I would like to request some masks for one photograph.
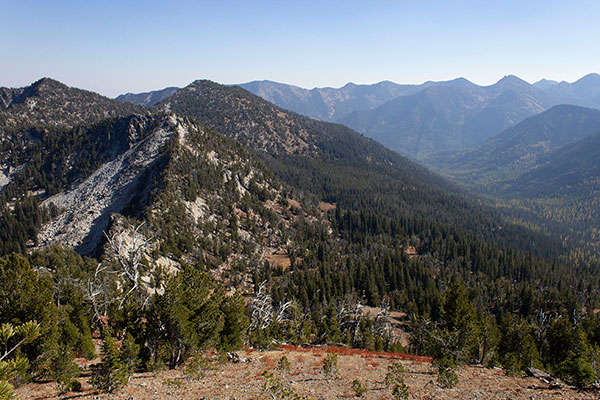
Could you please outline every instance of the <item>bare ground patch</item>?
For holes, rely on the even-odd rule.
[[[204,377],[198,380],[187,379],[181,370],[166,370],[153,373],[136,373],[126,387],[113,394],[98,393],[91,388],[86,377],[79,378],[83,385],[83,392],[57,395],[55,383],[32,383],[19,388],[16,394],[22,399],[117,399],[122,400],[135,399],[266,399],[271,397],[262,391],[264,370],[273,370],[277,379],[298,393],[314,399],[335,399],[356,397],[351,387],[354,379],[359,379],[368,390],[361,399],[391,399],[391,391],[383,382],[388,366],[393,362],[400,362],[406,370],[406,381],[412,399],[598,399],[598,393],[580,392],[567,387],[555,391],[535,378],[515,377],[506,376],[502,370],[468,366],[459,369],[460,383],[453,389],[442,389],[437,385],[435,370],[428,358],[394,353],[384,353],[335,347],[318,347],[304,348],[292,346],[285,346],[278,350],[262,352],[254,351],[244,351],[239,354],[251,359],[251,363],[213,363],[213,368],[205,373]],[[338,353],[339,376],[335,378],[325,376],[322,371],[323,359],[328,352]],[[290,362],[290,370],[286,372],[276,371],[277,361],[285,355]]]

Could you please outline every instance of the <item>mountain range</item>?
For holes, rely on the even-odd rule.
[[[437,85],[444,86],[469,87],[474,85],[462,77],[451,81],[443,82],[435,82],[429,81],[421,85],[401,84],[385,81],[370,85],[360,85],[349,83],[340,88],[315,88],[310,90],[291,85],[268,81],[256,81],[240,84],[239,86],[283,108],[294,111],[307,116],[329,122],[336,122],[342,117],[355,111],[365,110],[375,108],[395,98],[414,94],[428,87]]]
[[[525,248],[531,239],[517,240],[513,238],[536,235],[502,221],[461,192],[459,188],[406,158],[341,125],[318,121],[280,108],[241,88],[221,85],[208,81],[197,81],[165,98],[151,108],[113,100],[48,79],[44,79],[22,89],[3,89],[2,162],[2,187],[0,195],[4,209],[3,223],[11,226],[4,230],[4,252],[57,243],[67,244],[84,253],[99,251],[104,232],[112,226],[115,214],[140,218],[155,228],[156,234],[171,243],[163,255],[175,262],[201,256],[189,249],[189,241],[213,240],[208,247],[218,249],[223,240],[205,230],[206,223],[198,224],[198,217],[213,215],[213,220],[227,232],[232,226],[227,220],[232,209],[248,210],[248,203],[261,203],[253,197],[302,205],[301,199],[315,198],[348,210],[380,210],[379,214],[399,219],[415,233],[426,234],[431,224],[463,234],[494,238],[499,242]],[[217,186],[229,182],[238,198],[248,191],[250,197],[245,206],[237,205],[233,193],[226,202],[222,194],[216,194]],[[25,221],[14,220],[13,210],[26,205],[33,211]],[[249,226],[239,226],[252,237],[253,248],[260,242]],[[273,238],[269,252],[263,249],[258,261],[279,247]],[[318,221],[320,212],[306,208],[304,214]],[[268,232],[287,230],[280,214],[279,228],[269,227]],[[298,199],[286,198],[281,191],[282,184]],[[217,249],[203,256],[209,258],[220,257]],[[261,208],[251,212],[258,217],[268,212]],[[214,131],[222,132],[236,141],[230,142]],[[500,224],[505,228],[501,231],[489,228]],[[254,152],[262,161],[243,153]],[[179,218],[169,216],[171,212],[178,212]],[[177,181],[180,187],[171,187]]]
[[[419,85],[402,85],[387,81],[369,85],[358,85],[350,83],[340,88],[315,88],[310,90],[291,85],[268,81],[255,81],[239,85],[247,90],[285,109],[328,122],[338,122],[380,142],[387,147],[415,158],[425,158],[439,151],[458,151],[478,146],[490,137],[530,117],[559,104],[571,104],[600,109],[600,74],[590,74],[573,83],[542,80],[532,85],[514,76],[506,76],[491,86],[479,86],[463,78],[437,82],[429,81]],[[140,94],[137,99],[130,94],[117,97],[138,104],[156,104],[167,92],[159,91]]]
[[[502,186],[505,181],[516,177],[535,168],[542,162],[541,158],[551,155],[553,151],[576,142],[600,131],[600,110],[591,109],[579,106],[559,105],[537,115],[528,118],[514,126],[490,138],[483,144],[476,148],[457,153],[449,152],[439,153],[427,159],[427,163],[441,170],[452,171],[451,175],[462,181],[467,181],[474,184]]]
[[[159,90],[141,93],[128,93],[120,95],[116,98],[116,100],[147,106],[153,106],[165,98],[171,96],[180,89],[176,87],[168,87],[161,90]]]
[[[427,82],[421,85],[387,85],[389,95],[395,88],[396,98],[380,96],[379,101],[359,102],[354,99],[362,99],[358,94],[351,98],[342,87],[336,93],[347,95],[339,97],[339,104],[334,103],[329,107],[342,112],[314,113],[298,105],[298,90],[285,92],[286,87],[268,82],[263,85],[256,83],[242,85],[251,91],[283,107],[317,118],[322,118],[342,123],[369,137],[373,138],[390,148],[417,158],[443,150],[459,150],[477,146],[493,135],[519,122],[525,118],[539,113],[557,104],[572,104],[595,107],[600,107],[596,89],[585,90],[581,88],[590,86],[600,88],[597,74],[591,74],[574,83],[549,84],[543,89],[538,85],[532,85],[514,76],[507,76],[491,86],[478,86],[462,78],[445,82]],[[363,92],[380,84],[362,87]],[[303,96],[302,105],[308,103]],[[558,90],[559,86],[570,89]],[[317,104],[313,99],[309,104]],[[316,89],[310,92],[315,94]]]
[[[498,165],[530,157],[533,161],[507,178],[504,185],[481,196],[342,124],[318,120],[284,109],[242,88],[199,79],[148,106],[113,100],[45,78],[22,89],[0,89],[0,276],[3,280],[3,321],[41,321],[55,341],[38,347],[54,358],[60,343],[84,338],[90,345],[89,358],[95,357],[91,330],[105,336],[113,328],[122,337],[120,355],[128,353],[146,369],[167,364],[173,369],[196,351],[210,346],[230,350],[246,343],[261,349],[275,342],[323,344],[342,342],[353,347],[402,351],[400,340],[408,329],[402,320],[391,326],[390,309],[413,315],[410,334],[436,344],[447,339],[466,362],[501,355],[500,361],[518,371],[532,364],[528,361],[514,367],[515,354],[524,353],[521,338],[526,336],[532,359],[551,360],[554,353],[535,341],[532,332],[544,329],[547,315],[578,315],[599,305],[600,275],[597,271],[598,171],[600,136],[593,132],[599,111],[575,106],[557,106],[518,124],[481,146],[502,142],[507,152],[497,159]],[[461,113],[461,104],[477,105],[476,96],[494,97],[499,116],[513,115],[501,107],[513,96],[527,99],[526,93],[546,93],[509,77],[493,87],[433,85],[413,94],[393,99],[379,107],[404,99],[415,107],[428,102],[443,110],[434,99],[454,98],[444,124]],[[550,317],[549,330],[567,321],[564,338],[573,334],[568,317]],[[410,344],[417,353],[429,352],[429,343],[411,339]],[[82,346],[67,344],[68,363]],[[469,334],[468,354],[455,340]],[[374,317],[362,312],[364,305],[382,310]],[[587,347],[584,330],[578,336]]]

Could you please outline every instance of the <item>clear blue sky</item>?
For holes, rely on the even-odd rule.
[[[590,72],[600,72],[600,1],[529,1],[525,0],[435,1],[422,0],[404,1],[308,1],[216,1],[0,0],[0,86],[22,87],[46,75],[69,84],[113,96],[125,92],[137,92],[187,84],[196,79],[207,78],[223,83],[239,83],[253,80],[268,79],[311,88],[317,86],[341,86],[347,82],[370,83],[386,80],[402,83],[418,83],[428,80],[443,80],[463,76],[479,84],[491,84],[509,73],[532,82],[542,78],[573,81]]]

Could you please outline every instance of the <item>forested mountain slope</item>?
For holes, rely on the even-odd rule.
[[[316,209],[304,211],[302,203],[288,196],[256,157],[248,154],[239,144],[189,120],[171,113],[158,113],[142,107],[130,107],[140,113],[124,117],[114,117],[95,122],[97,116],[128,111],[130,106],[51,81],[56,90],[44,89],[45,100],[57,113],[43,112],[54,121],[50,126],[30,115],[21,129],[0,127],[4,135],[1,154],[7,172],[0,188],[0,254],[26,253],[28,249],[58,244],[72,248],[83,254],[91,254],[102,257],[105,251],[103,245],[113,230],[128,225],[127,219],[145,224],[143,234],[156,239],[153,258],[169,265],[197,263],[210,265],[210,269],[219,268],[218,276],[226,280],[235,277],[237,283],[242,284],[262,267],[262,263],[282,252],[291,224],[299,215],[316,222],[322,213]],[[74,120],[61,110],[67,107],[79,107],[79,121],[86,124],[70,127]],[[87,112],[88,98],[99,100],[92,112]],[[7,114],[21,115],[19,109],[8,108]],[[237,274],[225,273],[230,267],[237,268]]]
[[[68,128],[84,124],[94,123],[107,118],[135,114],[147,114],[148,110],[143,107],[110,99],[93,92],[75,88],[71,88],[59,82],[49,78],[43,78],[24,88],[12,89],[2,88],[0,91],[2,100],[0,110],[0,125],[4,131],[13,131],[22,130],[35,126],[39,126],[47,128],[54,127]]]
[[[519,176],[507,185],[505,189],[506,194],[524,196],[549,197],[568,195],[579,196],[583,195],[587,196],[599,189],[600,169],[600,120],[595,127],[596,134],[588,136],[572,144],[564,146],[546,154],[540,158],[536,167]]]
[[[600,165],[597,159],[598,140],[597,135],[600,130],[600,111],[576,106],[561,105],[525,120],[519,124],[489,139],[485,144],[473,150],[451,154],[441,152],[427,160],[449,176],[468,185],[474,189],[502,199],[493,201],[508,213],[513,213],[528,226],[547,226],[570,247],[570,258],[576,261],[597,260],[597,229],[598,219],[597,212],[598,172]]]
[[[16,342],[31,364],[30,373],[51,379],[66,388],[75,387],[75,355],[95,358],[92,331],[103,339],[103,361],[93,368],[91,382],[101,391],[120,387],[137,367],[146,370],[187,366],[201,374],[203,349],[231,350],[246,345],[265,349],[276,341],[291,343],[343,343],[355,347],[384,350],[403,349],[399,336],[410,334],[410,351],[455,363],[477,362],[517,371],[540,362],[582,387],[595,375],[581,377],[570,362],[593,363],[585,346],[598,345],[597,320],[587,311],[600,308],[600,276],[594,264],[563,262],[569,244],[548,235],[544,226],[526,227],[494,212],[441,177],[344,126],[312,120],[273,105],[239,87],[230,87],[199,80],[157,104],[161,110],[139,107],[130,115],[110,115],[113,102],[99,98],[93,113],[85,100],[77,122],[61,110],[71,106],[67,97],[50,93],[56,114],[51,125],[30,115],[25,126],[8,123],[3,129],[2,158],[10,170],[0,194],[0,323],[18,334],[30,325],[34,343]],[[391,322],[390,310],[404,311],[411,321]],[[569,349],[559,357],[549,343]],[[6,90],[3,99],[13,98],[19,90]],[[91,254],[94,258],[82,258],[72,250]],[[378,308],[377,316],[363,312]]]
[[[463,197],[458,188],[410,160],[343,126],[314,120],[279,108],[238,87],[228,87],[208,81],[197,81],[165,100],[157,106],[197,118],[200,122],[225,134],[258,151],[262,156],[283,179],[294,186],[320,195],[324,200],[338,203],[343,208],[358,208],[371,207],[381,213],[391,215],[397,212],[406,217],[429,220],[455,227],[459,226],[470,231],[493,236],[494,226],[498,221]]]
[[[478,300],[478,307],[496,310],[521,309],[526,314],[549,300],[550,292],[543,288],[560,286],[569,293],[579,293],[581,279],[597,280],[594,268],[578,267],[559,261],[559,256],[565,252],[565,243],[544,234],[544,224],[529,229],[508,222],[520,220],[511,215],[504,220],[462,194],[459,189],[407,159],[342,126],[313,120],[279,108],[237,87],[227,87],[208,81],[197,81],[160,103],[158,107],[190,116],[254,149],[276,175],[300,197],[310,193],[336,207],[329,215],[332,229],[296,230],[294,241],[305,244],[290,253],[290,274],[273,277],[274,300],[284,302],[291,297],[308,306],[318,299],[329,304],[353,293],[363,293],[366,303],[377,304],[386,297],[394,307],[434,313],[438,289],[454,279],[464,282]],[[588,299],[595,298],[594,290],[588,287],[583,296]],[[522,295],[530,293],[527,301]],[[407,253],[413,246],[416,252]]]
[[[565,240],[571,244],[571,259],[578,262],[583,260],[599,262],[600,236],[598,229],[600,222],[600,205],[599,201],[600,195],[600,133],[596,133],[572,144],[561,147],[539,158],[537,165],[526,172],[506,181],[497,190],[497,194],[531,210],[537,215],[561,226]],[[600,132],[599,126],[596,132]]]
[[[123,102],[127,102],[139,105],[148,106],[152,106],[159,102],[163,99],[175,93],[180,88],[174,87],[168,87],[163,89],[154,91],[139,93],[128,93],[117,96],[115,99]]]
[[[442,150],[460,150],[478,145],[494,134],[519,122],[526,117],[539,113],[558,102],[552,97],[514,76],[507,76],[491,86],[453,87],[433,86],[411,96],[397,98],[375,109],[356,112],[345,116],[338,121],[396,150],[418,158]]]
[[[574,143],[600,130],[600,111],[576,106],[560,105],[552,108],[538,115],[526,119],[520,123],[490,138],[482,145],[477,148],[463,152],[453,153],[445,152],[433,156],[427,159],[428,163],[469,184],[485,185],[494,183],[494,187],[500,187],[504,180],[513,178],[537,167],[541,159],[560,147]]]

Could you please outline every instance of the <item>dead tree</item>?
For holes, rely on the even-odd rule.
[[[275,307],[271,297],[268,293],[266,285],[266,280],[260,284],[259,289],[256,295],[252,300],[250,306],[250,325],[247,331],[263,330],[269,327],[272,323],[281,324],[290,321],[289,317],[289,313],[294,306],[293,302],[289,301],[278,307]]]
[[[362,340],[361,327],[361,321],[364,317],[362,309],[363,307],[359,300],[348,299],[338,305],[337,316],[338,323],[342,332],[350,332],[350,339],[352,343],[356,343]]]
[[[88,279],[86,293],[92,308],[93,316],[100,330],[107,324],[106,317],[110,305],[121,308],[128,299],[133,296],[137,303],[144,307],[148,301],[155,288],[151,286],[149,279],[143,280],[144,276],[148,254],[155,246],[154,240],[145,236],[141,231],[143,223],[136,225],[128,223],[118,223],[109,235],[105,233],[107,240],[106,260],[98,264],[92,277]]]
[[[391,342],[393,339],[393,329],[392,325],[390,321],[390,306],[389,301],[385,300],[381,306],[381,310],[377,314],[374,319],[374,327],[375,333],[381,337],[385,342]]]
[[[108,242],[108,249],[107,254],[112,260],[116,261],[117,267],[115,272],[124,288],[123,293],[119,298],[119,309],[130,295],[134,294],[141,298],[143,306],[149,299],[149,294],[152,290],[152,287],[141,279],[145,268],[144,262],[147,258],[148,254],[154,247],[154,242],[152,238],[148,238],[143,234],[140,231],[144,224],[143,222],[136,226],[128,223],[124,226],[119,224],[113,232],[108,236],[105,232]]]

